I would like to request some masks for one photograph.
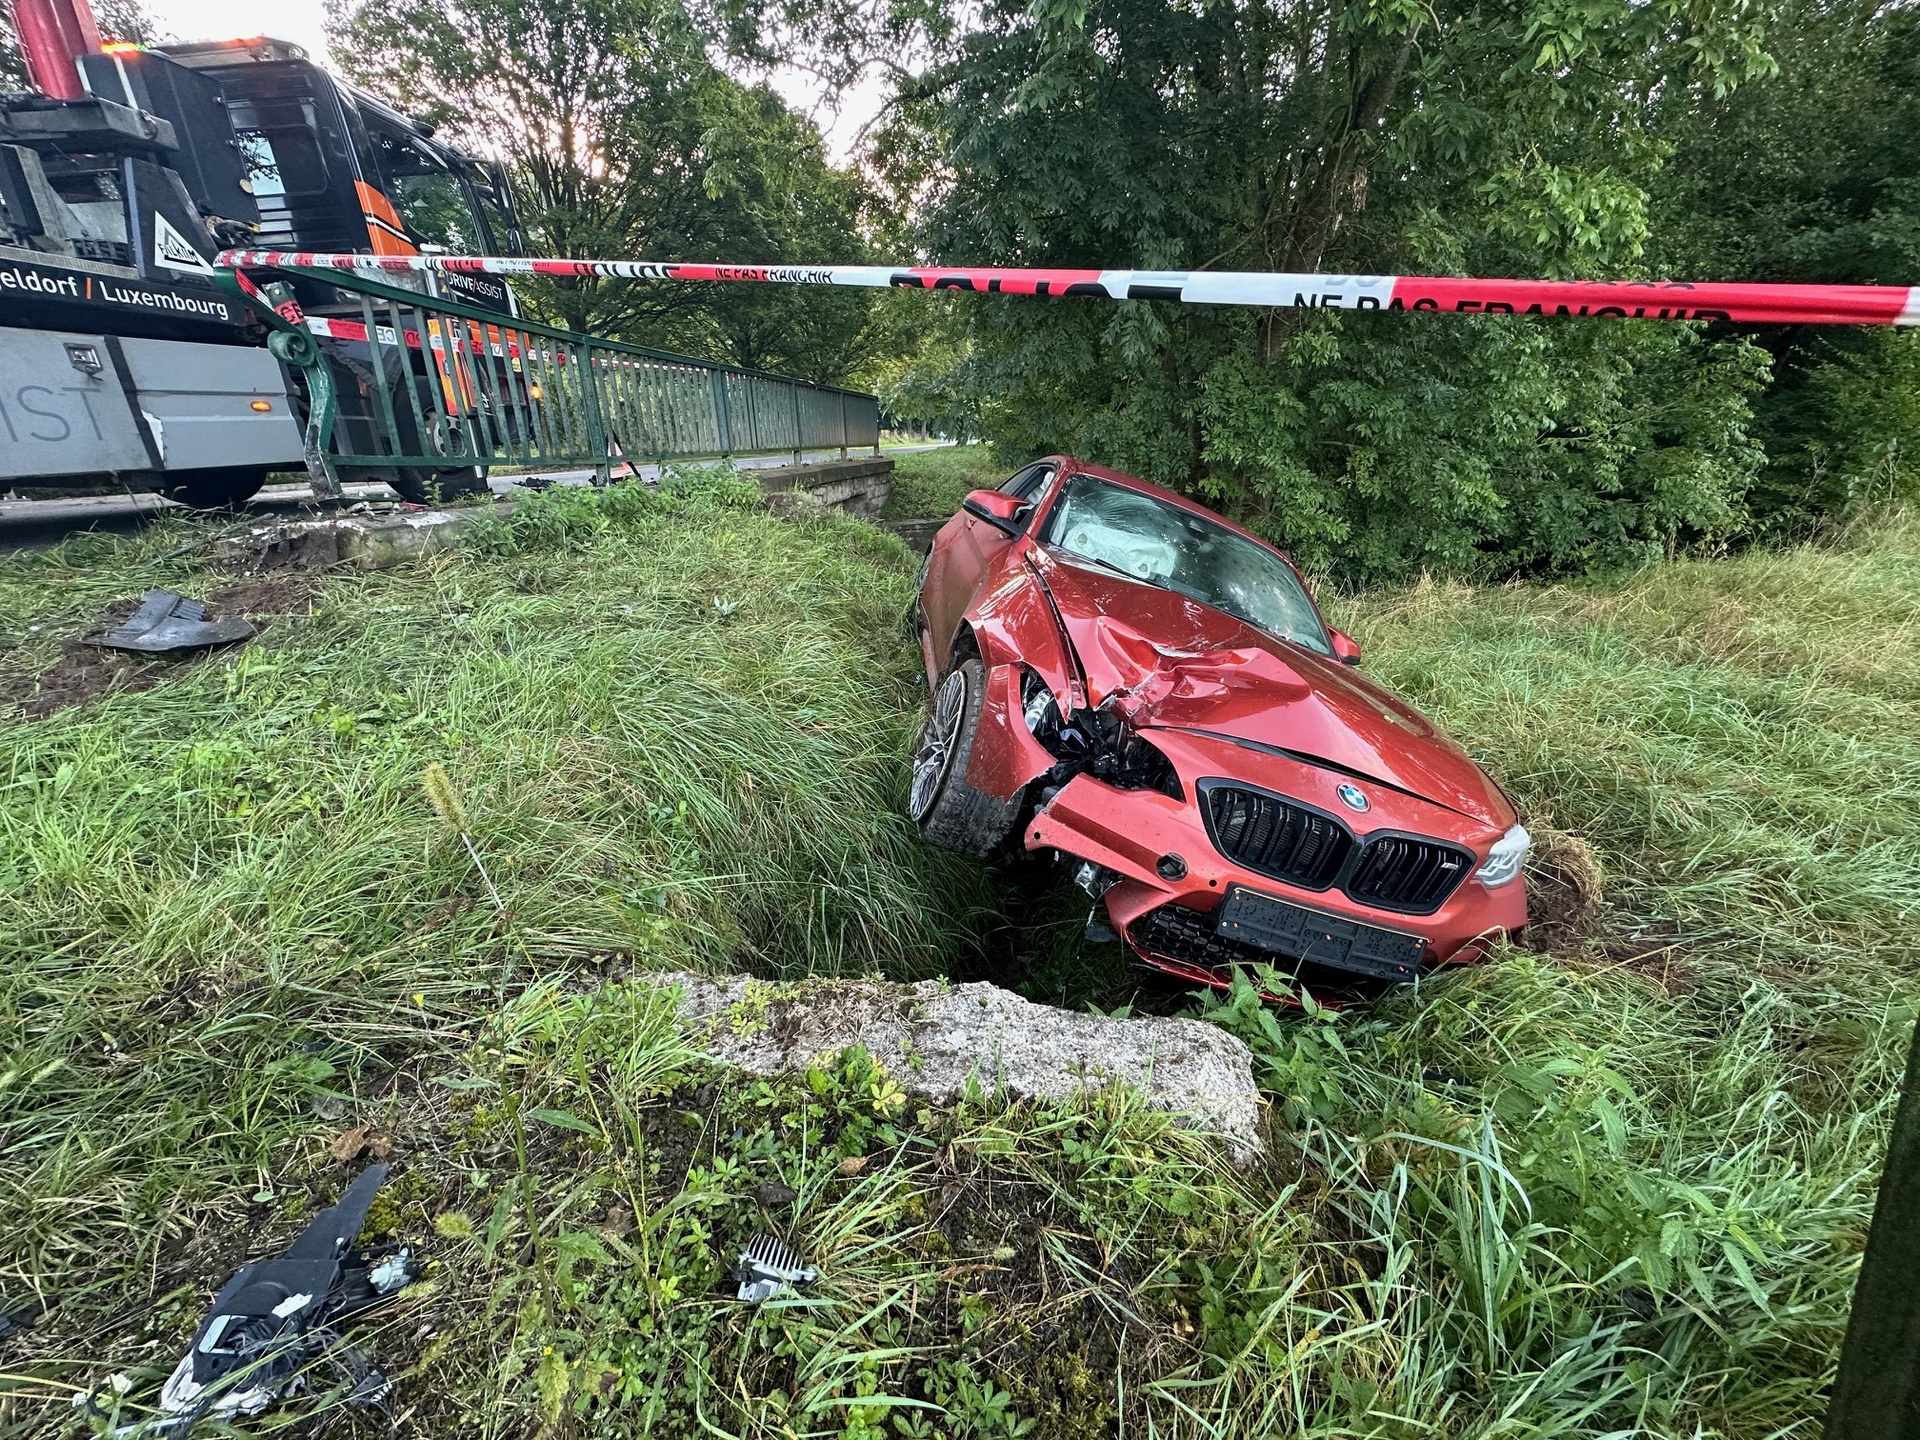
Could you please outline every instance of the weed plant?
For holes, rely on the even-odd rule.
[[[1061,1107],[919,1103],[857,1051],[765,1083],[715,1073],[644,970],[669,967],[917,976],[1004,963],[996,874],[924,850],[899,818],[903,750],[922,691],[899,622],[914,564],[891,540],[839,518],[786,526],[749,512],[738,482],[700,471],[658,497],[636,487],[542,497],[462,554],[407,573],[326,579],[308,617],[277,620],[247,649],[8,731],[0,778],[0,1306],[47,1305],[28,1332],[0,1343],[0,1433],[67,1434],[89,1422],[67,1402],[118,1371],[91,1424],[137,1418],[232,1266],[288,1238],[345,1183],[343,1131],[401,1162],[369,1226],[430,1254],[434,1270],[369,1336],[416,1433],[801,1436],[1812,1437],[1818,1428],[1916,1004],[1904,939],[1920,910],[1919,525],[1898,517],[1829,547],[1670,564],[1617,580],[1553,588],[1439,586],[1329,600],[1379,675],[1447,725],[1515,794],[1541,838],[1534,947],[1344,1013],[1263,1008],[1248,985],[1185,1006],[1244,1037],[1272,1107],[1268,1157],[1246,1172],[1117,1090]],[[55,634],[153,583],[208,586],[182,530],[0,563],[0,672],[49,664]],[[1135,987],[1110,950],[1072,947],[1046,910],[1033,974],[1044,999],[1119,1004]],[[757,1229],[782,1234],[823,1271],[817,1286],[754,1309],[729,1298],[731,1259]],[[428,765],[444,767],[505,914],[421,789]],[[320,1375],[293,1415],[337,1406],[339,1387]]]

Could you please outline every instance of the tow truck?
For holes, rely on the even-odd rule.
[[[245,501],[276,471],[301,470],[307,397],[303,371],[274,357],[260,316],[221,281],[213,258],[226,247],[403,255],[427,253],[514,254],[525,250],[504,169],[437,140],[431,128],[317,66],[299,46],[269,38],[154,45],[103,43],[87,0],[12,0],[33,91],[0,96],[0,489],[109,483],[211,508]],[[361,467],[352,478],[383,481],[411,501],[484,489],[484,473],[450,453],[445,466]],[[301,275],[264,287],[273,308],[310,317],[344,316],[331,333],[351,337],[362,297]],[[422,277],[408,282],[435,296],[510,318],[520,310],[504,280],[478,274]],[[337,397],[343,417],[423,413],[361,383]],[[431,384],[422,373],[377,376],[388,389]],[[344,366],[355,367],[352,338],[334,339]],[[396,448],[432,451],[431,436]]]

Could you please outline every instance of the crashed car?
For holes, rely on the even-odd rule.
[[[1056,853],[1104,909],[1112,931],[1146,964],[1187,980],[1221,988],[1238,965],[1269,965],[1317,993],[1373,991],[1481,957],[1492,940],[1524,927],[1527,835],[1509,798],[1463,751],[1410,706],[1356,671],[1360,647],[1326,622],[1290,559],[1246,530],[1175,494],[1115,471],[1057,455],[1027,467],[994,490],[974,491],[932,544],[913,617],[933,694],[912,760],[909,811],[927,842],[978,857],[995,852],[1017,832],[1026,851]]]

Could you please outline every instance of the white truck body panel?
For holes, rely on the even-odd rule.
[[[301,468],[304,452],[279,365],[265,349],[43,330],[0,328],[0,479],[32,481],[79,475],[170,472],[231,467]]]
[[[165,470],[252,466],[301,468],[304,456],[301,433],[294,422],[279,364],[265,349],[133,338],[120,341],[138,401],[159,446]],[[270,405],[269,411],[254,410],[255,401]]]
[[[152,462],[137,421],[129,408],[103,336],[53,331],[0,329],[0,478],[13,479],[150,468]]]

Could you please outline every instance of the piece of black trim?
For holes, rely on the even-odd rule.
[[[141,439],[152,470],[158,472],[165,470],[164,458],[139,399],[138,391],[133,381],[119,335],[106,334],[101,337],[110,362],[131,415],[132,422]]]
[[[1217,934],[1306,962],[1381,979],[1405,981],[1417,978],[1427,947],[1426,938],[1307,907],[1239,885],[1230,887],[1214,918]]]

